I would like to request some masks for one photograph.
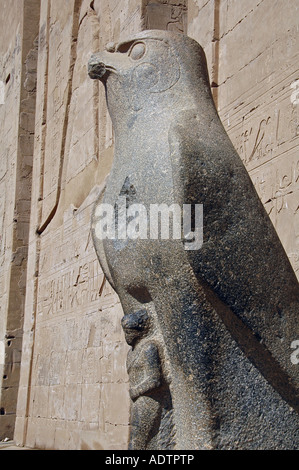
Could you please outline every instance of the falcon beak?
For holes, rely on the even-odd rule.
[[[111,72],[115,71],[115,67],[107,63],[107,60],[105,60],[104,53],[102,54],[93,54],[90,59],[88,63],[88,74],[91,79],[105,80],[107,77],[109,72]]]

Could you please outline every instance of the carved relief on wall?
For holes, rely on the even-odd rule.
[[[246,95],[227,106],[221,113],[222,120],[238,153],[243,161],[251,177],[257,191],[276,229],[297,275],[299,274],[299,260],[298,244],[299,238],[298,213],[299,169],[298,155],[299,121],[298,95],[299,91],[298,66],[295,62],[290,68],[278,71],[275,80],[261,82],[248,89]]]
[[[159,29],[177,32],[186,32],[187,24],[187,0],[146,0],[145,5],[145,21],[146,29]]]

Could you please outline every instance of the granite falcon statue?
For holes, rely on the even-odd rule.
[[[186,36],[162,31],[145,31],[125,41],[108,45],[105,52],[93,55],[89,62],[89,76],[103,81],[115,135],[115,156],[104,196],[97,201],[92,219],[92,230],[95,247],[105,275],[120,297],[125,316],[123,326],[132,348],[128,369],[131,386],[132,410],[131,448],[158,449],[297,449],[299,444],[299,365],[291,359],[294,345],[299,338],[299,285],[286,254],[253,186],[247,172],[221,124],[211,96],[205,56],[199,44]],[[201,249],[193,250],[186,248],[185,240],[129,237],[100,237],[98,228],[102,218],[100,208],[103,202],[117,209],[125,198],[125,208],[141,203],[149,212],[151,204],[203,205],[203,243]],[[121,210],[115,211],[115,229],[120,228]]]

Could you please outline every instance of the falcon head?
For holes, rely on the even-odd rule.
[[[137,111],[143,108],[147,102],[158,103],[168,91],[178,88],[182,78],[191,77],[197,68],[195,61],[206,67],[205,55],[197,42],[183,34],[157,30],[147,30],[118,43],[108,43],[104,52],[93,54],[88,62],[88,71],[90,78],[101,80],[107,89],[108,108],[109,101],[119,109],[126,103],[131,110]]]

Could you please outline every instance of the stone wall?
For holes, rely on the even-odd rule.
[[[66,2],[54,0],[41,2],[34,160],[32,197],[24,333],[24,343],[15,440],[32,447],[63,449],[83,449],[122,448],[126,445],[128,429],[128,398],[125,366],[126,348],[120,327],[121,309],[118,299],[105,280],[96,258],[89,232],[92,204],[100,191],[110,167],[113,153],[112,146],[111,125],[106,113],[104,95],[98,84],[91,81],[87,74],[87,64],[90,54],[102,47],[111,38],[103,31],[100,37],[101,14],[105,19],[110,12],[101,12],[101,8],[94,3],[70,0]]]
[[[33,137],[35,114],[37,46],[39,11],[39,1],[29,0],[23,4],[16,0],[12,1],[5,1],[1,3],[0,20],[0,82],[1,86],[0,111],[1,140],[0,155],[0,292],[1,299],[0,315],[0,438],[13,437],[21,362],[22,336],[26,282],[28,239],[32,177],[33,145]]]
[[[102,85],[87,77],[87,63],[91,53],[102,49],[106,43],[148,28],[165,29],[186,32],[203,46],[207,56],[213,95],[223,123],[252,178],[297,273],[299,268],[298,183],[299,179],[298,134],[299,75],[298,68],[298,1],[277,0],[94,0],[4,0],[0,15],[0,101],[1,142],[0,179],[0,219],[1,229],[0,278],[1,311],[0,324],[1,411],[0,418],[0,439],[13,436],[19,445],[49,449],[126,449],[129,424],[128,380],[125,365],[127,350],[120,324],[122,311],[118,298],[105,279],[96,258],[89,232],[91,210],[95,199],[104,188],[113,158],[113,134]]]

